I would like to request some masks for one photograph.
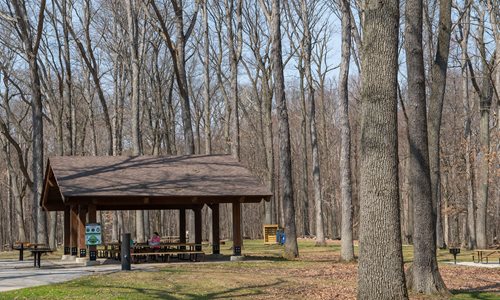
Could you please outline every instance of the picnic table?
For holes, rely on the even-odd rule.
[[[193,243],[161,243],[158,245],[149,245],[146,243],[135,244],[135,245],[131,247],[131,255],[134,261],[137,262],[139,258],[145,258],[146,261],[151,257],[159,258],[163,261],[170,261],[170,257],[175,257],[180,260],[185,260],[198,261],[204,257],[204,253],[201,249],[201,245]]]
[[[34,267],[36,267],[40,268],[41,266],[41,255],[46,253],[50,253],[54,251],[49,248],[33,248],[35,249],[30,249],[31,252],[34,257]]]
[[[41,244],[26,242],[16,242],[16,247],[13,248],[18,251],[19,251],[19,261],[23,261],[24,259],[24,250],[27,250],[36,249],[40,246],[46,246],[45,244]]]
[[[498,258],[500,264],[500,249],[478,249],[476,250],[477,256],[477,263],[483,263],[483,259],[484,261],[485,259],[487,264],[489,260],[489,258],[494,258],[492,257]],[[473,254],[472,258],[475,263],[474,256]]]

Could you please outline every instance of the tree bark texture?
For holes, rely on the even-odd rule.
[[[436,56],[432,65],[431,74],[431,84],[428,115],[428,138],[431,178],[432,195],[434,212],[436,219],[436,229],[435,233],[438,248],[446,247],[444,246],[441,218],[440,189],[440,134],[444,94],[446,85],[447,69],[451,31],[451,0],[440,0],[439,9],[439,24]]]
[[[273,0],[272,2],[270,32],[271,32],[272,46],[271,54],[272,58],[275,94],[275,98],[277,103],[278,123],[279,137],[279,148],[280,156],[279,160],[282,189],[282,194],[281,192],[284,214],[284,220],[286,239],[284,253],[284,258],[296,258],[299,254],[297,240],[295,220],[295,212],[292,177],[291,151],[288,113],[285,94],[285,87],[281,43],[280,0]]]
[[[358,299],[408,299],[403,268],[399,203],[397,129],[397,82],[398,60],[399,0],[385,0],[381,1],[367,0],[365,7],[365,13],[362,67],[363,73],[361,120],[360,185],[360,249],[358,271]]]
[[[425,76],[422,40],[423,22],[422,18],[423,6],[422,0],[407,0],[405,18],[405,43],[408,86],[408,118],[410,158],[410,190],[413,201],[414,229],[414,259],[407,275],[407,287],[418,293],[447,295],[446,287],[439,273],[436,255],[436,247],[434,235],[436,219],[433,212],[429,163],[428,140],[427,134]]]
[[[349,105],[348,86],[349,69],[351,42],[351,17],[349,5],[349,0],[341,0],[340,3],[342,18],[341,22],[342,42],[341,64],[340,68],[339,89],[341,132],[340,161],[340,181],[342,211],[341,234],[341,258],[345,261],[350,261],[354,259],[353,239],[352,230],[353,222],[352,199],[351,166],[351,131],[349,121],[349,113],[348,109]]]

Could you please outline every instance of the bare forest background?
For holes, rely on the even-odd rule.
[[[270,204],[243,205],[243,237],[261,239],[263,223],[287,225],[288,197],[292,199],[297,236],[314,237],[319,243],[351,234],[354,240],[359,237],[360,185],[361,103],[363,40],[363,1],[315,1],[297,0],[283,1],[277,13],[269,1],[227,0],[222,1],[142,0],[79,1],[63,0],[32,1],[1,0],[0,10],[0,243],[4,249],[11,249],[15,241],[40,241],[54,246],[62,243],[62,213],[44,213],[38,206],[45,164],[48,157],[58,155],[174,155],[228,153],[233,155],[254,172],[275,194]],[[438,207],[436,215],[437,246],[485,247],[500,236],[500,139],[499,104],[500,80],[500,16],[498,0],[449,1],[423,0],[423,51],[427,101],[431,101],[432,83],[438,80],[437,61],[440,7],[444,1],[451,7],[450,40],[442,108],[428,107],[429,132],[437,128],[437,137],[429,135],[429,151],[437,154],[437,162],[430,162],[433,199]],[[412,179],[408,125],[413,113],[409,93],[404,44],[405,26],[400,26],[397,131],[401,236],[403,243],[413,244]],[[138,240],[143,240],[157,230],[162,235],[178,236],[178,211],[112,212],[102,211],[97,216],[106,226],[106,241],[117,240],[120,233],[129,232]],[[291,167],[287,176],[281,146],[283,107],[288,114]],[[231,207],[221,205],[221,238],[231,239]],[[277,46],[278,39],[282,50],[283,90],[276,88]],[[210,211],[203,208],[204,239],[209,240]],[[281,15],[281,23],[275,21],[275,14]]]

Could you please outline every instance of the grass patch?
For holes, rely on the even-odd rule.
[[[237,299],[355,299],[357,280],[357,263],[339,263],[340,246],[338,241],[330,241],[326,246],[316,247],[313,240],[299,240],[301,258],[290,261],[281,259],[282,247],[275,245],[264,245],[262,240],[245,240],[243,250],[248,259],[243,262],[190,263],[186,264],[166,264],[155,270],[139,270],[89,276],[63,283],[24,289],[0,293],[0,299],[95,299],[97,294],[101,299],[210,299],[218,298]],[[492,277],[498,270],[486,270],[482,269],[478,272],[473,268],[458,267],[442,264],[440,267],[445,281],[454,294],[453,299],[498,299],[500,295],[497,291],[486,290],[479,292],[481,281],[498,282],[497,277]],[[411,246],[403,246],[404,262],[411,262],[413,258],[413,250]],[[439,250],[438,262],[452,261],[453,257],[447,250]],[[231,242],[229,242],[221,246],[221,252],[226,255],[231,255]],[[458,256],[459,260],[471,261],[471,252],[464,251]],[[477,284],[466,278],[479,280]],[[467,284],[458,281],[460,278]],[[357,245],[355,249],[356,255],[358,250]]]

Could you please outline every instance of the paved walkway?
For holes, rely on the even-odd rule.
[[[500,264],[498,263],[483,263],[465,262],[457,262],[456,265],[459,266],[477,267],[480,268],[500,268]],[[454,262],[445,262],[448,264],[454,264]]]
[[[76,264],[73,262],[65,262],[54,260],[42,260],[42,268],[38,269],[33,267],[33,260],[30,259],[25,261],[2,259],[0,262],[0,292],[55,283],[72,280],[84,276],[99,273],[106,273],[120,271],[122,267],[118,264],[93,266],[88,267]]]
[[[117,262],[92,266],[83,266],[70,261],[52,260],[41,260],[42,268],[33,268],[33,259],[28,259],[24,261],[19,261],[16,259],[0,259],[0,292],[24,288],[69,281],[81,277],[99,273],[101,274],[121,271],[121,265]],[[161,267],[165,267],[166,263],[148,263],[146,264],[132,264],[132,270],[153,270]],[[196,263],[198,264],[229,261],[229,257],[210,256],[206,256],[206,261]],[[192,264],[192,262],[175,262],[175,264],[183,264],[185,263]]]

